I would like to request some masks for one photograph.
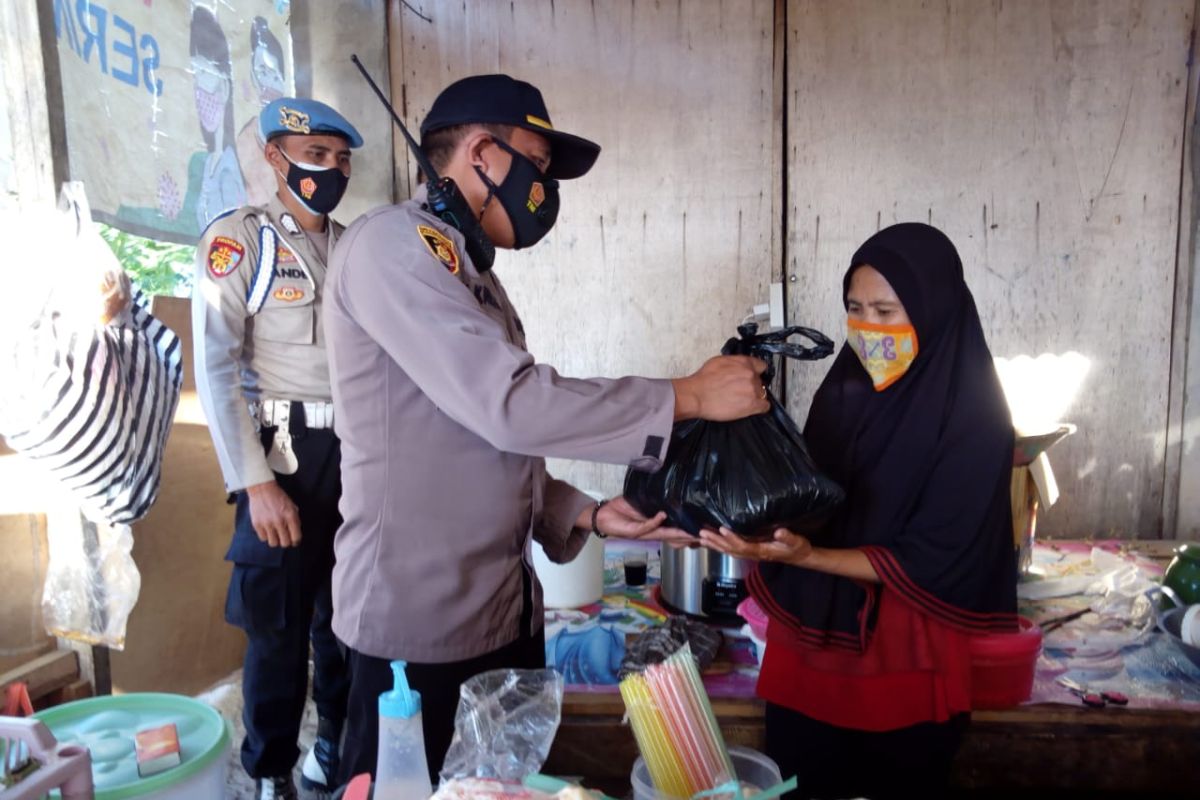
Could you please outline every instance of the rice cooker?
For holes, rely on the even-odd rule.
[[[737,558],[703,548],[675,548],[663,546],[661,550],[661,562],[660,589],[663,602],[671,608],[688,614],[710,618],[719,622],[738,622],[736,607],[747,595],[745,580],[753,565],[752,561]]]

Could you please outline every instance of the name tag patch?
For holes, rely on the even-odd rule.
[[[207,258],[209,272],[215,278],[222,278],[234,272],[245,254],[245,248],[241,243],[229,237],[217,236],[213,240],[210,246]]]
[[[423,241],[432,254],[443,264],[452,275],[458,274],[460,267],[460,260],[452,240],[438,230],[426,225],[418,225],[417,230]]]

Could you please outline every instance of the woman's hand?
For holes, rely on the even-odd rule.
[[[854,548],[814,548],[808,539],[785,528],[776,529],[772,540],[763,542],[749,542],[726,528],[722,528],[718,534],[706,529],[701,534],[702,544],[712,549],[735,557],[760,561],[769,561],[787,564],[869,583],[880,583],[880,578],[864,551]]]
[[[761,542],[753,542],[746,540],[727,528],[722,527],[719,533],[708,530],[701,531],[701,542],[709,548],[734,557],[762,561],[771,561],[804,567],[804,561],[812,555],[813,548],[809,540],[784,528],[776,529],[772,540]]]

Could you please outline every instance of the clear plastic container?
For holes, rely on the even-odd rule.
[[[781,782],[782,778],[779,768],[774,761],[765,755],[749,748],[729,747],[729,753],[735,771],[743,789],[751,788],[756,791],[769,788]],[[632,768],[631,779],[634,800],[687,800],[658,792],[653,785],[644,759],[639,757]],[[711,800],[733,800],[733,795],[729,794],[715,795]]]
[[[394,660],[391,664],[395,680],[394,690],[379,695],[379,733],[376,778],[373,797],[377,800],[427,800],[433,794],[426,757],[423,736],[420,694],[409,687],[404,670],[407,663]]]

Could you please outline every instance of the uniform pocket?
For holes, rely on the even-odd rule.
[[[265,567],[278,567],[283,564],[284,547],[272,547],[258,538],[251,521],[249,511],[249,502],[245,492],[238,492],[235,516],[235,528],[231,543],[225,558],[235,564]]]
[[[272,290],[271,294],[263,308],[253,319],[254,339],[259,340],[295,344],[315,344],[316,323],[312,289],[306,285],[300,286],[285,285],[281,286],[277,284]]]
[[[231,578],[226,600],[225,618],[228,623],[244,630],[249,633],[282,630],[286,624],[287,573],[283,567],[263,567],[239,564],[235,564]]]

